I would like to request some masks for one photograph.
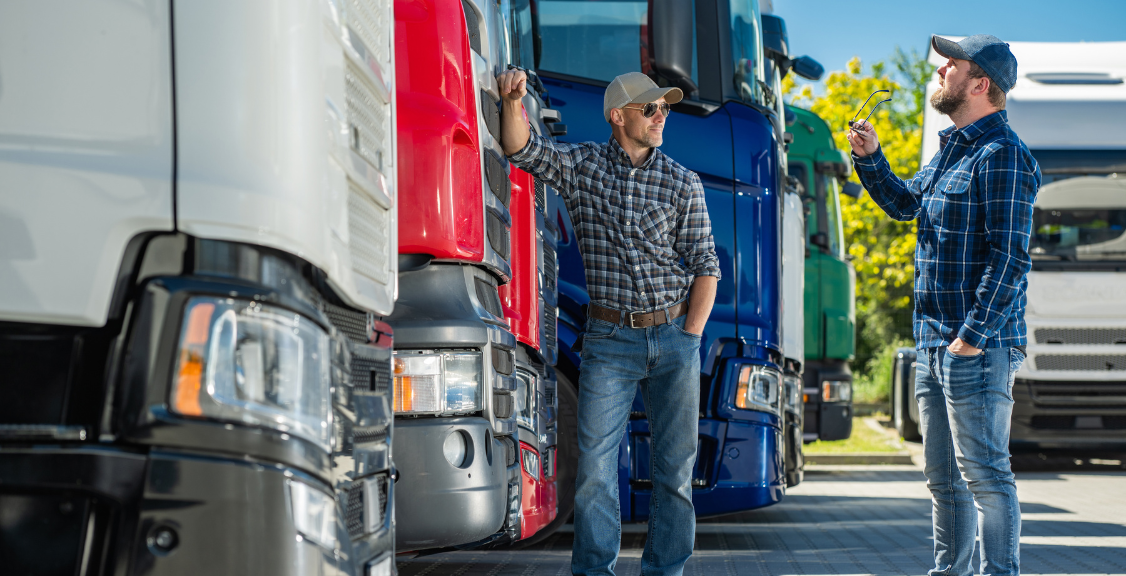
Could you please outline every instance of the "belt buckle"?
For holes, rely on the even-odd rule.
[[[638,328],[635,323],[634,317],[634,313],[629,313],[629,319],[630,327],[634,329]]]

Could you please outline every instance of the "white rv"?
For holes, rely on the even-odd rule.
[[[1027,305],[1028,356],[1015,381],[1011,443],[1014,448],[1118,449],[1126,445],[1126,79],[1126,42],[1092,43],[1011,42],[1010,47],[1018,62],[1018,79],[1007,100],[1008,122],[1038,161],[1044,178],[1036,201],[1030,251],[1034,266],[1028,277]],[[908,369],[912,355],[902,353],[896,376],[895,410],[897,423],[908,438],[916,434],[917,410],[913,405],[913,370]],[[938,132],[952,123],[928,106],[924,118],[922,161],[923,166],[939,151]],[[946,61],[932,50],[927,60],[939,67]],[[928,99],[938,88],[937,73],[927,87]]]

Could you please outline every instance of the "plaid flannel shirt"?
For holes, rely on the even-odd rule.
[[[895,176],[881,150],[865,158],[852,157],[859,177],[875,202],[894,219],[904,221],[918,218],[915,283],[914,335],[918,349],[947,346],[958,337],[975,348],[1025,346],[1027,342],[1025,322],[1027,275],[1032,265],[1028,250],[1032,228],[1033,206],[1041,181],[1040,168],[1025,145],[1008,126],[1006,113],[1000,110],[961,129],[951,127],[940,132],[940,152],[908,182]]]
[[[560,191],[568,210],[584,261],[587,287],[592,302],[607,307],[634,312],[663,308],[685,299],[696,276],[721,276],[703,190],[699,177],[655,149],[643,165],[634,168],[628,155],[612,136],[606,144],[590,142],[578,144],[554,143],[531,131],[529,142],[523,149],[509,157],[516,166],[542,179]]]

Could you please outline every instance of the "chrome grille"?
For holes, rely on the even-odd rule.
[[[1037,370],[1054,371],[1119,371],[1126,370],[1126,355],[1118,355],[1100,354],[1098,355],[1035,355],[1035,362]]]
[[[349,244],[353,270],[357,273],[383,284],[389,283],[391,279],[390,263],[390,234],[392,227],[388,211],[382,209],[364,192],[354,185],[350,185],[348,205],[349,209],[348,217],[350,240]]]
[[[542,214],[546,214],[546,187],[542,180],[537,178],[534,180],[535,198],[536,209]]]
[[[365,531],[363,519],[364,505],[364,483],[360,481],[352,484],[346,489],[345,496],[346,500],[345,509],[345,522],[349,535],[354,539],[363,535]]]
[[[389,63],[390,45],[389,33],[392,29],[394,23],[389,21],[391,13],[389,6],[391,0],[348,0],[346,18],[348,26],[360,37],[364,44],[375,56],[379,63],[384,64]]]
[[[368,343],[368,323],[369,315],[365,313],[356,311],[329,303],[325,302],[323,306],[326,316],[335,327],[353,341],[363,343]]]
[[[365,390],[379,394],[386,394],[390,388],[391,375],[390,368],[390,359],[365,356],[354,347],[350,369],[352,386],[359,390]]]
[[[345,95],[347,110],[347,119],[350,131],[351,147],[372,166],[381,173],[385,172],[384,164],[393,161],[389,158],[388,117],[391,106],[378,101],[360,79],[361,75],[350,62],[345,75],[346,90]]]
[[[1126,344],[1126,328],[1037,328],[1034,333],[1037,344],[1091,345],[1103,345]]]
[[[546,349],[551,350],[557,348],[557,308],[543,304],[542,307],[543,317],[542,322],[544,338],[543,344]]]

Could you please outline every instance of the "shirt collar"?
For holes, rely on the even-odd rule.
[[[939,132],[941,142],[945,143],[950,137],[956,133],[960,133],[967,143],[975,140],[996,126],[1007,123],[1007,113],[1004,109],[981,118],[973,123],[960,129],[955,126],[951,126]]]
[[[631,168],[649,169],[659,153],[659,149],[655,148],[641,166],[633,167],[632,160],[627,152],[621,146],[614,136],[611,134],[608,144],[610,151],[612,157],[617,159]]]

